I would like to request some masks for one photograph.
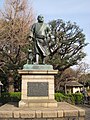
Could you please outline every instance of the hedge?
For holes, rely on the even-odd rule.
[[[65,96],[61,93],[55,93],[55,98],[57,102],[60,102],[65,100]]]
[[[83,94],[79,93],[74,93],[76,94],[73,94],[75,102],[75,104],[82,104],[84,102],[84,98]]]
[[[13,92],[9,93],[2,93],[0,98],[0,102],[4,103],[11,102],[16,102],[20,101],[21,97],[21,92]]]
[[[65,101],[72,104],[82,104],[83,102],[83,98],[84,98],[83,94],[79,93],[71,94],[65,94],[67,95],[60,93],[55,93],[55,97],[56,101],[61,102],[61,101]]]
[[[66,94],[66,95],[59,92],[60,93],[55,93],[55,98],[57,102],[64,102],[65,101],[72,104],[82,104],[83,102],[83,98],[84,98],[82,94],[80,93],[70,94]],[[2,103],[13,102],[19,102],[21,99],[21,92],[12,92],[10,93],[2,93],[0,98],[0,102]]]

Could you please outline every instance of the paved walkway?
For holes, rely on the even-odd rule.
[[[86,104],[84,105],[79,105],[79,107],[85,110],[85,120],[90,120],[90,105]]]

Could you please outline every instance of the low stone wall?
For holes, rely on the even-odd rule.
[[[75,106],[69,104],[65,102],[60,102],[59,104],[58,102],[58,107],[56,108],[46,108],[42,107],[38,108],[21,108],[15,107],[15,106],[11,104],[7,104],[0,107],[0,120],[85,120],[85,110],[82,109]]]
[[[78,116],[78,112],[76,111],[64,111],[66,112],[60,111],[42,111],[44,112],[40,111],[22,111],[20,112],[16,111],[12,112],[8,111],[10,112],[6,111],[2,111],[2,113],[0,110],[0,120],[33,120],[31,119],[36,120],[84,120],[84,114],[82,113],[83,114]]]
[[[49,118],[43,119],[45,118],[41,119],[22,119],[24,118],[16,119],[15,118],[9,119],[5,119],[7,118],[0,119],[1,120],[86,120],[82,117],[77,118],[73,117],[68,117],[64,118],[56,118],[52,119],[52,118],[47,119]]]

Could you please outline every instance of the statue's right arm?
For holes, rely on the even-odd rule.
[[[29,30],[28,37],[28,39],[30,42],[33,37],[33,24],[32,26]]]

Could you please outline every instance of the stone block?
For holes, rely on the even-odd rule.
[[[20,116],[19,111],[14,111],[13,114],[14,119],[15,118],[19,118]]]
[[[54,94],[49,94],[49,99],[54,99]]]
[[[20,117],[23,118],[35,118],[35,111],[20,111]]]
[[[57,116],[57,111],[43,111],[42,116],[44,118],[56,118]]]
[[[81,109],[79,109],[78,113],[79,111],[79,114],[80,118],[81,116],[85,116],[85,110]]]
[[[27,81],[26,83],[23,79],[24,82],[22,84],[22,89],[27,89]]]
[[[12,111],[0,111],[0,118],[12,118]]]
[[[40,103],[29,103],[29,106],[27,107],[41,107],[43,105]]]
[[[50,90],[49,91],[49,96],[50,94],[54,95],[54,90],[52,89]]]
[[[57,116],[60,118],[63,117],[63,111],[62,110],[58,110],[57,112]]]
[[[85,117],[79,117],[79,119],[77,120],[85,120]]]
[[[35,114],[36,118],[41,118],[42,116],[41,112],[42,114],[42,112],[38,110],[37,112],[36,110],[36,116]]]
[[[47,103],[47,107],[51,107],[49,108],[54,107],[56,108],[57,106],[57,102],[53,102],[51,103]]]
[[[47,103],[41,103],[41,106],[44,107],[48,107]]]
[[[57,70],[36,70],[36,69],[35,70],[19,70],[18,72],[22,75],[22,91],[21,91],[22,92],[22,95],[21,95],[21,100],[25,99],[24,100],[33,100],[33,99],[35,100],[35,99],[43,99],[44,100],[44,99],[54,99],[54,75],[57,74],[58,71]],[[44,96],[42,96],[43,95],[42,92],[40,94],[41,96],[39,96],[39,94],[37,94],[34,92],[35,94],[32,93],[27,95],[27,93],[31,93],[28,91],[28,86],[27,85],[30,81],[32,84],[34,84],[34,82],[40,83],[41,82],[41,83],[43,82],[43,83],[45,82],[45,83],[48,83],[48,89],[46,88],[46,86],[44,87],[44,91],[45,91],[45,88],[46,88],[46,90],[48,90],[48,92],[47,92],[48,94],[46,94],[46,92],[44,92]],[[52,106],[48,104],[48,106]],[[31,86],[30,86],[30,89],[31,89]],[[39,93],[38,90],[37,93]],[[39,88],[41,88],[40,86]],[[46,105],[44,105],[46,107]],[[42,91],[43,89],[41,91]],[[36,95],[35,95],[36,94]],[[23,104],[23,103],[22,103]]]
[[[21,98],[22,100],[25,99],[27,100],[28,98],[26,95],[22,95]]]
[[[64,110],[64,115],[65,117],[72,116],[78,116],[78,110],[71,110],[67,109],[69,110]]]

